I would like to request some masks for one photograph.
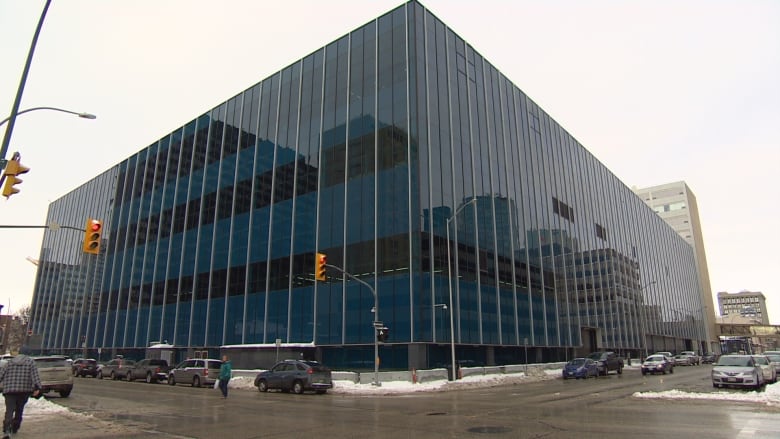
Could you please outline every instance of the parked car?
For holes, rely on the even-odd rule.
[[[98,378],[102,379],[105,377],[109,377],[113,380],[122,379],[127,377],[128,371],[132,368],[135,363],[134,361],[122,358],[116,358],[103,365],[98,371]]]
[[[718,355],[713,353],[705,353],[701,358],[701,363],[704,364],[712,364],[716,362],[718,358]]]
[[[61,356],[43,356],[39,357],[33,357],[40,376],[41,384],[41,393],[45,394],[51,391],[55,391],[59,393],[61,397],[66,398],[71,394],[73,387],[72,367],[65,357]]]
[[[649,373],[654,374],[659,373],[666,374],[668,371],[670,374],[674,373],[674,362],[669,360],[665,355],[658,354],[654,354],[647,357],[643,362],[641,366],[641,372],[643,376]]]
[[[670,360],[668,361],[674,362],[674,356],[671,352],[665,351],[658,351],[660,352],[656,352],[652,355],[662,355],[668,358]]]
[[[691,358],[687,355],[683,354],[679,354],[674,356],[674,365],[677,366],[688,366],[692,365],[692,363]]]
[[[144,359],[132,365],[134,366],[127,370],[127,377],[128,381],[132,381],[136,379],[143,379],[148,383],[156,383],[162,380],[166,380],[169,371],[169,367],[167,361],[163,359]]]
[[[776,373],[777,376],[780,376],[780,353],[775,354],[773,353],[766,353],[765,351],[765,354],[769,359],[775,365]]]
[[[257,375],[254,383],[260,392],[266,392],[270,389],[278,389],[282,391],[291,391],[297,394],[301,394],[306,390],[313,390],[319,394],[326,393],[328,389],[333,387],[330,369],[315,361],[297,360],[285,360],[276,364],[269,370],[261,372]]]
[[[618,374],[622,374],[624,364],[623,359],[613,352],[609,351],[604,351],[600,352],[593,352],[586,357],[596,362],[600,375],[607,375],[610,371],[615,370]]]
[[[203,385],[213,385],[218,378],[222,362],[216,359],[187,359],[180,363],[168,373],[167,380],[169,385],[175,385],[179,383],[186,384],[190,384],[194,387],[200,387]]]
[[[730,386],[749,387],[757,389],[766,384],[765,382],[761,368],[750,355],[722,355],[712,369],[711,376],[714,387]]]
[[[0,357],[0,367],[4,366],[8,361],[14,357],[14,356],[9,354],[5,354],[1,356]]]
[[[701,363],[701,357],[694,351],[682,351],[681,354],[686,355],[689,357],[689,361],[691,365],[700,365]]]
[[[73,376],[86,377],[86,376],[97,377],[98,372],[97,365],[97,361],[93,359],[88,359],[81,358],[74,360],[71,367]]]
[[[562,375],[563,379],[574,378],[578,379],[583,378],[587,379],[591,376],[596,377],[599,375],[599,371],[597,363],[589,358],[574,358],[565,364],[563,368]]]
[[[754,360],[761,368],[763,374],[764,380],[768,383],[773,383],[777,382],[777,374],[775,365],[767,356],[762,354],[763,355],[754,355],[752,356]]]

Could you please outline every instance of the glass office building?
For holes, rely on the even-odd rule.
[[[217,355],[219,348],[241,346],[261,350],[277,344],[305,346],[332,367],[373,367],[374,318],[390,329],[380,351],[382,368],[431,367],[448,363],[453,334],[458,358],[481,364],[523,363],[526,347],[531,361],[559,360],[599,348],[637,354],[657,350],[700,349],[705,337],[693,249],[613,174],[505,76],[418,2],[411,1],[347,34],[209,110],[51,204],[47,221],[82,228],[88,217],[105,221],[99,255],[82,252],[83,233],[45,232],[33,302],[31,350],[133,355],[140,358],[151,343],[168,342],[183,356],[198,354]],[[327,282],[314,281],[315,252],[327,253],[328,263],[345,270],[329,269]]]

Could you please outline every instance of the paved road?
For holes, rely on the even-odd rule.
[[[248,390],[235,390],[224,401],[214,389],[77,378],[74,393],[68,399],[50,398],[76,412],[92,414],[93,421],[124,430],[103,437],[219,438],[286,438],[307,436],[349,438],[469,438],[473,437],[561,439],[565,438],[690,437],[723,438],[780,437],[780,408],[718,401],[655,400],[632,398],[634,392],[678,389],[699,392],[714,391],[709,380],[709,366],[675,367],[675,374],[643,377],[636,369],[595,379],[563,381],[559,379],[490,388],[393,396],[317,395],[313,394],[297,395],[274,392],[265,394]]]

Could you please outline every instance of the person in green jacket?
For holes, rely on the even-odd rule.
[[[227,355],[223,355],[222,359],[222,363],[220,368],[219,381],[219,387],[222,393],[224,399],[226,399],[228,395],[228,383],[232,376],[232,366],[229,360]]]

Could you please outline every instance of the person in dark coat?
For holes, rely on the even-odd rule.
[[[6,410],[3,425],[3,439],[9,439],[11,434],[17,433],[21,425],[24,408],[30,396],[36,397],[40,396],[41,382],[38,370],[33,359],[25,355],[20,355],[11,359],[0,370],[0,381],[5,401]]]

